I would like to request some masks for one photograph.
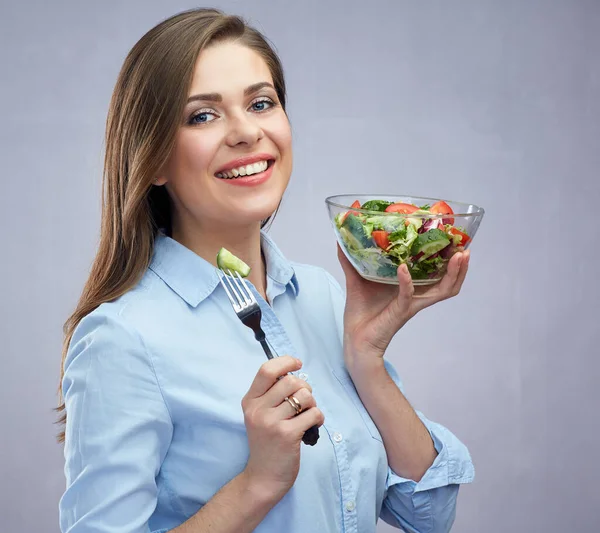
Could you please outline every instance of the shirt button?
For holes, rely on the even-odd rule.
[[[336,443],[338,443],[342,441],[343,439],[342,434],[338,432],[336,432],[333,434],[333,438]]]
[[[352,512],[355,508],[355,502],[351,501],[348,501],[345,506],[347,511],[350,512]]]
[[[309,376],[305,373],[303,372],[299,374],[299,378],[305,381],[307,381],[308,377]]]

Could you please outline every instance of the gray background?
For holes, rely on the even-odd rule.
[[[471,271],[460,296],[423,312],[400,332],[388,354],[403,376],[412,404],[449,427],[468,444],[476,465],[477,483],[462,488],[454,531],[463,533],[530,532],[590,532],[600,530],[597,445],[600,435],[596,386],[599,377],[598,284],[600,128],[600,1],[372,1],[358,2],[213,2],[215,6],[247,16],[275,42],[286,68],[295,141],[295,167],[292,182],[272,233],[289,258],[324,266],[343,282],[323,201],[326,195],[345,192],[383,192],[443,197],[480,204],[488,210],[472,250]],[[57,532],[57,503],[64,486],[61,447],[54,443],[53,414],[59,367],[62,323],[74,307],[94,253],[98,235],[103,129],[110,96],[121,63],[134,42],[156,22],[194,4],[174,1],[35,2],[2,2],[0,10],[1,119],[0,126],[1,183],[0,340],[1,353],[0,530],[8,532]],[[393,530],[380,522],[380,533]]]

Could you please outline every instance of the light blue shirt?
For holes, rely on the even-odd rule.
[[[241,401],[266,357],[251,331],[237,319],[212,265],[176,241],[161,234],[157,237],[152,263],[137,286],[113,302],[103,304],[80,322],[71,340],[62,387],[68,416],[65,450],[66,490],[60,502],[60,524],[62,533],[165,533],[191,518],[220,488],[244,470],[249,454]],[[472,481],[474,470],[466,447],[449,431],[419,414],[429,430],[439,455],[419,483],[399,477],[389,467],[381,435],[359,398],[344,364],[342,349],[343,292],[332,276],[321,268],[289,262],[263,232],[261,240],[267,266],[267,302],[255,292],[263,313],[262,325],[269,342],[279,355],[290,354],[304,361],[299,377],[311,384],[316,402],[326,418],[315,447],[302,444],[300,472],[293,487],[256,528],[256,533],[374,533],[378,517],[409,532],[447,532],[454,521],[458,484]],[[401,387],[397,372],[386,362],[391,377]]]

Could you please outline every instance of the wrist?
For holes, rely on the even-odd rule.
[[[385,348],[372,345],[372,343],[358,342],[347,334],[344,338],[343,351],[344,359],[349,371],[351,367],[359,366],[376,367],[383,364]]]
[[[349,374],[355,383],[362,381],[371,382],[379,377],[383,375],[387,375],[387,371],[383,357],[376,354],[366,353],[347,352],[345,355],[345,364]]]
[[[285,489],[280,486],[276,486],[259,479],[255,476],[246,468],[243,472],[238,475],[240,486],[244,494],[254,503],[261,507],[271,508],[280,501],[289,489]]]

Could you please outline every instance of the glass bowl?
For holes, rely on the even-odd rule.
[[[330,218],[340,247],[357,272],[365,279],[379,283],[398,284],[397,269],[401,263],[407,264],[414,285],[430,285],[439,281],[446,271],[449,260],[455,253],[463,251],[471,245],[484,214],[484,209],[472,204],[425,197],[394,195],[332,195],[325,200]]]

